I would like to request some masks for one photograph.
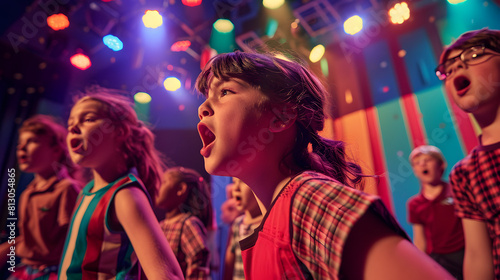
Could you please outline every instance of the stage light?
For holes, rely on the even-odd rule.
[[[68,19],[66,15],[60,13],[58,14],[54,14],[48,17],[47,18],[47,22],[48,26],[57,31],[57,30],[61,30],[67,28],[69,25],[70,24]]]
[[[164,86],[167,91],[174,91],[178,90],[181,86],[181,82],[175,77],[169,77],[165,79],[163,83]]]
[[[184,41],[178,41],[174,43],[171,47],[171,51],[177,52],[184,51],[185,51],[190,47],[191,43],[190,41],[186,40]]]
[[[319,44],[312,49],[310,53],[309,58],[312,63],[318,62],[323,56],[325,52],[325,48],[323,45]]]
[[[134,96],[134,100],[139,103],[144,104],[150,103],[152,99],[150,95],[148,93],[144,92],[137,92]]]
[[[277,30],[278,26],[278,22],[274,19],[269,19],[268,24],[267,22],[265,34],[270,38],[272,38],[275,34]]]
[[[147,10],[143,16],[142,19],[145,26],[149,28],[156,28],[162,25],[163,21],[162,17],[157,10]]]
[[[457,4],[467,1],[465,0],[449,0],[447,1],[451,4]]]
[[[351,104],[353,101],[353,97],[352,93],[350,89],[347,89],[345,92],[345,101],[347,104]]]
[[[363,22],[362,18],[356,15],[347,19],[344,23],[344,29],[345,33],[352,35],[356,34],[357,33],[362,30],[363,26]]]
[[[103,37],[103,43],[112,50],[115,51],[119,51],[123,49],[123,44],[121,40],[117,37],[110,34]]]
[[[223,53],[232,52],[236,48],[235,44],[234,24],[233,26],[232,22],[226,19],[218,19],[213,25],[209,43],[210,47],[215,50],[219,53]]]
[[[182,3],[186,6],[192,7],[200,5],[202,2],[202,0],[182,0]]]
[[[200,59],[200,69],[204,69],[204,68],[206,64],[210,59],[216,55],[217,55],[217,51],[208,46],[203,49]]]
[[[323,57],[320,62],[321,69],[324,76],[327,77],[329,76],[329,71],[328,62],[326,58],[324,57]]]
[[[394,5],[394,7],[390,9],[388,13],[390,18],[391,22],[395,24],[402,24],[404,21],[409,19],[410,15],[410,10],[406,2],[401,2],[403,3],[398,3]]]
[[[265,8],[272,9],[276,9],[282,6],[285,2],[284,0],[263,0],[263,5]]]
[[[224,19],[218,19],[213,25],[214,29],[219,32],[222,33],[229,33],[233,31],[234,30],[234,26],[232,22],[230,20]]]
[[[91,66],[91,62],[88,56],[87,56],[83,54],[79,53],[74,55],[70,58],[70,60],[71,64],[76,67],[82,70],[86,70],[87,69]]]

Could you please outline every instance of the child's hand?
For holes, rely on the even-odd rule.
[[[235,218],[241,215],[242,213],[236,209],[236,205],[234,198],[231,198],[227,200],[221,205],[221,219],[224,223],[229,224],[233,222]]]

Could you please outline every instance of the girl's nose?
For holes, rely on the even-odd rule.
[[[209,102],[208,104],[208,100],[207,100],[201,104],[198,109],[199,119],[201,120],[205,117],[207,117],[213,115],[213,111],[211,108]]]
[[[68,127],[68,133],[79,134],[80,132],[80,130],[77,124],[75,124]]]

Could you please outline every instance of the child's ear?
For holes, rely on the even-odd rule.
[[[285,130],[292,126],[294,124],[297,117],[297,113],[296,110],[288,106],[286,106],[280,109],[276,107],[273,108],[272,111],[275,115],[271,121],[270,126],[270,131],[273,132],[280,132]]]
[[[177,196],[181,197],[182,196],[187,192],[187,184],[184,182],[182,182],[177,185],[179,186],[177,191],[177,193],[176,191]]]
[[[126,136],[127,138],[128,132],[127,134],[128,127],[121,126],[116,128],[116,136],[118,140],[125,140]]]

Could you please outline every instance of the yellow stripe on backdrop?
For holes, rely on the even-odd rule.
[[[335,120],[329,119],[325,120],[325,127],[321,134],[322,136],[330,139],[341,140],[345,142],[346,152],[349,157],[361,166],[364,174],[370,175],[374,175],[373,156],[370,141],[367,119],[366,112],[365,110],[359,110],[343,116]],[[375,179],[365,179],[364,191],[371,194],[378,195]]]

